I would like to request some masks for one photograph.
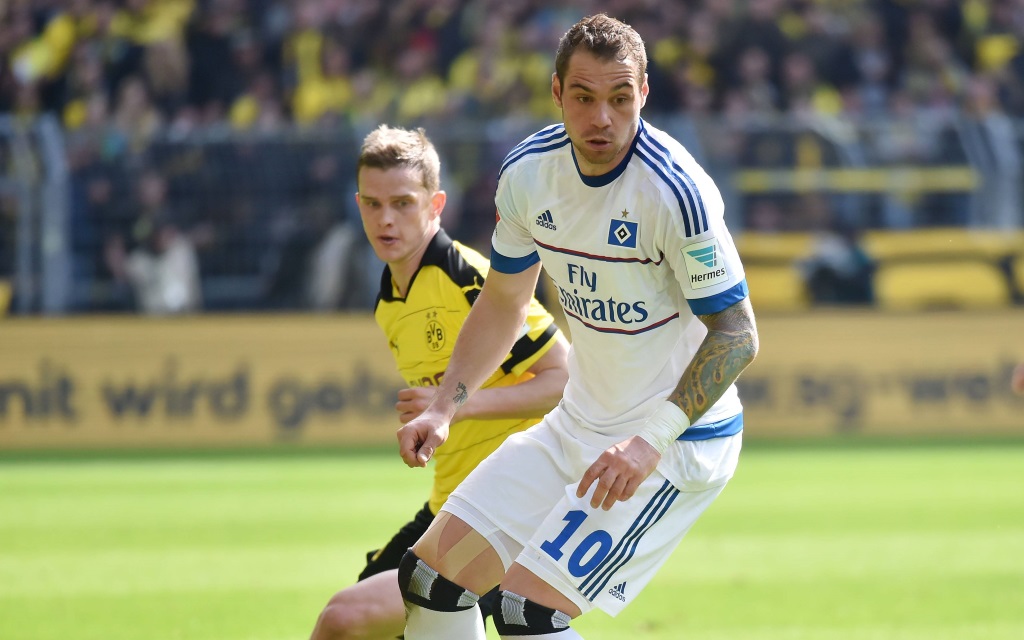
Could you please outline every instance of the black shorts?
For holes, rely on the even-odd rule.
[[[426,503],[412,520],[402,527],[383,548],[367,552],[367,565],[359,575],[360,581],[379,573],[398,568],[401,559],[409,548],[425,533],[434,517]],[[493,608],[497,602],[497,587],[480,598],[478,603],[485,619],[491,615]]]

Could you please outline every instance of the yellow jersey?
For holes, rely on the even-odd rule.
[[[390,269],[385,265],[374,313],[375,320],[384,332],[399,371],[409,387],[437,386],[446,370],[458,333],[480,291],[489,269],[489,262],[476,251],[450,239],[441,229],[430,242],[411,281],[405,298],[400,297],[393,283]],[[448,440],[434,454],[434,481],[428,507],[436,515],[446,498],[477,464],[496,449],[509,434],[526,429],[539,421],[540,416],[534,419],[506,419],[468,420],[452,423]],[[515,384],[529,378],[528,369],[555,344],[558,331],[553,318],[534,297],[523,331],[500,368],[489,377],[482,387],[497,387]]]

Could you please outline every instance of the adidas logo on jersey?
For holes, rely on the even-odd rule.
[[[537,216],[536,221],[536,225],[552,230],[557,230],[557,227],[554,222],[550,210],[545,210],[543,213]]]
[[[625,591],[626,582],[624,582],[611,588],[608,591],[609,594],[623,602],[626,602]]]

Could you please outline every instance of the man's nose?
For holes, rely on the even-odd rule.
[[[612,121],[610,107],[606,104],[599,104],[594,114],[594,124],[599,127],[604,128],[609,127]]]

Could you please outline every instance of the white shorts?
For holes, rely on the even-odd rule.
[[[577,437],[581,429],[559,406],[536,426],[510,437],[457,487],[443,507],[486,537],[501,557],[506,570],[516,561],[559,590],[585,613],[596,606],[614,617],[641,592],[701,514],[721,492],[736,469],[743,434],[698,441],[677,441],[664,455],[658,467],[629,500],[617,503],[608,511],[590,508],[589,501],[597,482],[584,498],[576,498],[576,488],[584,473],[603,451],[620,439],[584,441]]]

